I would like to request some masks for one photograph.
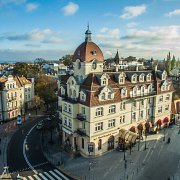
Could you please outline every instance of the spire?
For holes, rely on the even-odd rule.
[[[90,30],[89,29],[89,23],[88,21],[87,29],[85,33],[85,40],[86,42],[90,42],[91,40],[91,34],[92,34]]]
[[[118,50],[117,48],[117,52],[115,56],[114,61],[116,65],[119,64],[120,59],[119,56]]]

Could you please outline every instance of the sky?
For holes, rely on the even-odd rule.
[[[152,58],[161,60],[166,58],[168,51],[175,55],[176,59],[180,57],[180,0],[74,0],[70,1],[66,0],[0,0],[0,61],[5,60],[32,60],[36,58],[43,58],[49,60],[57,60],[67,54],[73,54],[75,50],[84,40],[88,22],[92,35],[92,41],[100,47],[103,53],[105,58],[114,57],[118,49],[120,57],[134,56],[138,58]]]

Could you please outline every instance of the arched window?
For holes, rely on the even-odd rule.
[[[93,60],[92,67],[94,70],[97,68],[97,63],[94,61]]]
[[[99,139],[98,142],[98,150],[101,150],[102,148],[102,139]]]

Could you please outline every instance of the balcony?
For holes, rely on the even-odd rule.
[[[84,114],[78,113],[77,115],[77,119],[81,121],[85,121],[86,119],[86,115]]]
[[[78,128],[76,132],[78,134],[81,136],[86,136],[86,130],[81,128]]]

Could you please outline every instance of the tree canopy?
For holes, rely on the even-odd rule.
[[[26,63],[22,62],[17,62],[14,67],[13,72],[14,75],[21,76],[23,75],[24,76],[27,78],[28,77],[35,77],[41,72],[40,68],[36,65]]]
[[[62,62],[64,62],[62,63],[66,66],[70,66],[74,63],[72,63],[73,55],[68,54],[64,56],[60,59],[58,60]]]

